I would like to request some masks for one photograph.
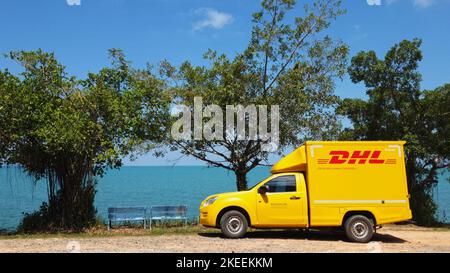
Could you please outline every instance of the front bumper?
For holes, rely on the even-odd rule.
[[[202,204],[199,210],[199,223],[204,226],[211,227],[216,227],[216,216],[217,214],[213,208],[213,205],[207,206],[208,207],[203,207],[203,204]]]

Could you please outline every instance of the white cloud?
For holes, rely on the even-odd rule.
[[[422,8],[426,8],[434,4],[434,0],[414,0],[414,6]]]
[[[368,5],[372,6],[377,5],[377,6],[381,5],[381,0],[366,0]]]
[[[204,18],[194,23],[193,29],[194,31],[209,27],[217,29],[221,29],[222,28],[226,25],[231,23],[233,20],[233,16],[230,14],[224,13],[211,8],[200,8],[195,11],[195,13],[200,15]]]
[[[66,0],[66,3],[71,6],[77,5],[76,6],[82,5],[81,4],[81,0]]]
[[[426,8],[431,6],[437,2],[436,0],[410,0],[413,4],[415,7],[422,8]],[[366,0],[367,4],[371,6],[379,6],[383,4],[390,5],[400,1],[398,0]]]

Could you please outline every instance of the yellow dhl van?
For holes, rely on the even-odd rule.
[[[244,235],[248,227],[261,228],[302,228],[343,227],[348,238],[356,242],[368,242],[379,225],[407,220],[412,218],[410,207],[404,159],[403,141],[308,141],[306,143],[283,158],[272,167],[272,175],[247,191],[217,194],[207,197],[200,205],[200,222],[203,226],[220,228],[225,236],[231,238],[238,238]]]

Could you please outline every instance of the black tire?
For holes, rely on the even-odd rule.
[[[355,215],[350,217],[345,221],[344,228],[348,239],[353,242],[362,243],[366,243],[370,241],[375,231],[373,222],[365,216],[361,215]]]
[[[220,220],[220,224],[221,230],[225,237],[234,239],[243,237],[246,234],[248,226],[248,222],[245,216],[240,212],[235,210],[232,210],[227,212],[222,216]]]

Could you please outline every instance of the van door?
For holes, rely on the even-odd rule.
[[[306,193],[304,179],[302,174],[288,174],[275,177],[262,185],[268,186],[268,191],[264,194],[257,193],[257,202],[256,206],[257,208],[258,226],[267,227],[303,227],[307,225],[307,220],[305,207],[306,203]]]

